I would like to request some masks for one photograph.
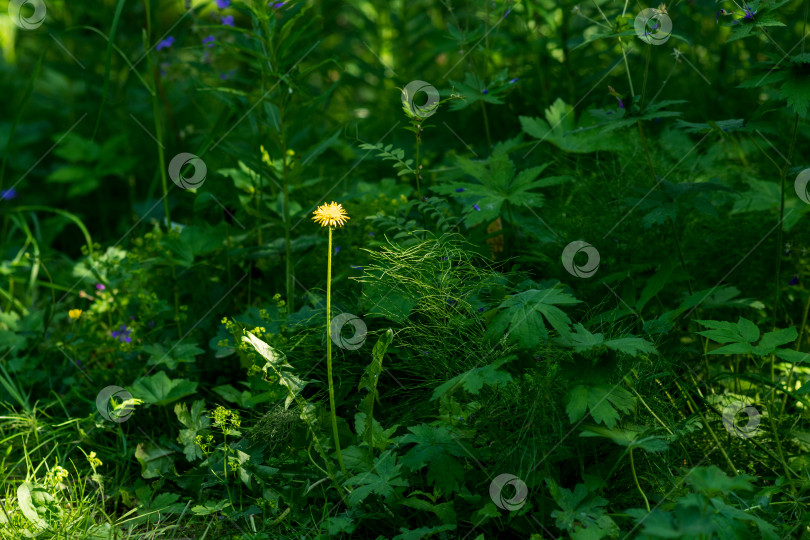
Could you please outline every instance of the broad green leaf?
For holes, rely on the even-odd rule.
[[[173,466],[173,460],[170,456],[175,453],[175,451],[159,447],[151,442],[147,442],[138,444],[134,455],[142,467],[142,475],[144,479],[157,478],[166,475]]]
[[[463,485],[463,469],[455,458],[468,456],[465,451],[454,437],[450,429],[446,425],[432,426],[424,424],[408,427],[410,433],[398,438],[399,444],[415,444],[399,461],[414,472],[428,466],[427,481],[446,493],[454,491],[457,485]]]
[[[375,460],[373,471],[366,472],[348,479],[345,483],[346,486],[355,486],[348,498],[348,502],[353,505],[357,505],[372,494],[376,494],[383,498],[387,499],[396,493],[396,488],[406,487],[410,484],[400,476],[401,464],[396,464],[396,454],[388,450]]]
[[[505,336],[510,339],[516,339],[521,348],[532,348],[548,340],[548,331],[545,325],[544,320],[562,335],[570,334],[570,318],[556,305],[569,305],[582,302],[558,289],[548,289],[542,290],[530,289],[508,298],[498,306],[499,312],[495,317],[488,330],[487,334],[490,339],[499,340]]]
[[[186,428],[180,430],[177,441],[184,446],[184,453],[188,461],[192,461],[203,458],[202,450],[195,442],[196,437],[209,427],[210,423],[209,417],[204,414],[204,400],[197,400],[193,402],[190,412],[186,403],[179,403],[175,405],[174,411],[179,421]]]
[[[635,398],[623,387],[606,384],[596,386],[575,385],[568,393],[568,402],[566,408],[571,423],[576,423],[585,416],[586,410],[590,410],[591,415],[597,423],[603,423],[610,429],[614,428],[619,418],[618,410],[627,413],[635,406]]]
[[[182,398],[195,393],[198,383],[185,379],[169,379],[165,372],[159,371],[153,375],[136,381],[128,390],[134,397],[143,400],[144,403],[156,405],[167,405]]]
[[[466,391],[477,396],[483,386],[498,386],[505,385],[513,380],[510,374],[498,370],[508,359],[505,358],[492,364],[470,370],[450,379],[435,389],[430,400],[435,400],[448,393],[452,393],[456,388],[462,388]]]

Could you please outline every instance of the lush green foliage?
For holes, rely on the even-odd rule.
[[[81,3],[0,1],[0,310],[0,539],[23,538],[394,538],[576,538],[810,538],[810,295],[808,263],[810,53],[804,51],[810,0],[718,1],[649,6],[653,19],[636,19],[642,5],[610,1],[311,1],[208,0]],[[316,206],[339,201],[350,221],[327,231],[311,220]],[[669,19],[673,35],[657,43]]]

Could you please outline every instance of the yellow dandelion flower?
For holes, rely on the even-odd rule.
[[[71,309],[68,314],[70,318],[74,320],[78,319],[81,315],[82,314],[82,310],[78,309]]]
[[[319,206],[313,213],[314,215],[313,220],[323,227],[329,226],[330,227],[343,226],[346,220],[350,219],[340,204],[333,202]]]

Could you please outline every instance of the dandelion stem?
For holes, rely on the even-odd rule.
[[[326,320],[327,340],[327,370],[331,417],[332,426],[334,441],[340,467],[345,476],[346,470],[343,460],[339,441],[336,417],[336,412],[333,381],[332,358],[332,339],[330,326],[331,320],[331,277],[332,255],[332,231],[333,227],[329,226],[328,253],[327,288]]]

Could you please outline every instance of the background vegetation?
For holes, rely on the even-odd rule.
[[[533,538],[808,538],[810,482],[808,222],[810,54],[805,51],[809,0],[683,1],[660,7],[627,2],[392,0],[63,2],[0,2],[0,481],[0,538]],[[329,235],[311,219],[317,205],[339,202],[351,219]],[[338,326],[327,362],[327,308]],[[423,110],[427,86],[436,88],[440,102]],[[403,91],[413,80],[421,90],[402,103]]]

